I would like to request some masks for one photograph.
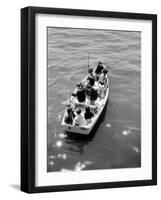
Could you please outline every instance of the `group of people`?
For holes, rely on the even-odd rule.
[[[77,88],[76,92],[72,94],[72,96],[70,100],[70,105],[68,105],[67,112],[65,118],[65,123],[72,125],[81,126],[83,126],[89,124],[97,111],[97,108],[96,101],[100,100],[105,97],[107,87],[108,87],[107,79],[108,73],[108,69],[103,66],[101,61],[99,61],[95,71],[94,73],[92,68],[91,67],[88,71],[88,75],[87,79],[84,83],[80,82],[82,83],[77,84]],[[92,108],[95,107],[95,109]]]

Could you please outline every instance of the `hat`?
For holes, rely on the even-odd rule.
[[[92,88],[90,87],[92,86],[88,84],[86,87],[88,89]]]
[[[91,67],[88,71],[88,73],[92,73],[93,71],[93,69]]]
[[[67,110],[68,113],[72,111],[72,107],[68,107]]]
[[[77,87],[80,87],[82,85],[79,83],[78,82]]]
[[[80,108],[75,112],[78,114],[82,113],[81,112],[81,109]]]

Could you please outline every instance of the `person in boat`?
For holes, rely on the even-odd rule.
[[[88,75],[87,80],[94,79],[95,81],[95,76],[93,72],[93,69],[91,67],[88,71]]]
[[[106,77],[107,79],[108,73],[108,69],[107,68],[103,70],[104,77]]]
[[[86,95],[85,88],[84,88],[82,83],[78,84],[77,85],[77,91],[76,96],[79,102],[85,102],[86,98]]]
[[[90,123],[93,116],[94,116],[93,111],[92,113],[90,107],[86,107],[85,110],[84,117],[88,124],[89,123]]]
[[[98,76],[103,72],[104,68],[102,63],[103,62],[99,61],[97,67],[95,71],[96,76],[100,77]]]
[[[82,126],[86,125],[86,122],[81,109],[79,108],[76,112],[76,116],[74,120],[74,125],[78,126]]]
[[[105,85],[104,81],[102,82],[103,81],[99,81],[99,88],[98,93],[99,91],[99,97],[102,98],[104,97],[105,91]]]
[[[67,109],[67,115],[65,117],[65,123],[68,124],[72,125],[73,123],[73,119],[74,121],[75,115],[73,109],[70,105]]]
[[[76,95],[75,93],[72,93],[70,99],[70,104],[69,105],[74,109],[75,109],[77,96]]]
[[[95,84],[95,80],[96,79],[93,78],[89,79],[87,85],[90,85],[92,88]]]
[[[107,68],[103,70],[103,81],[106,87],[108,87],[107,81],[108,75],[108,69]]]
[[[92,88],[90,84],[87,84],[85,88],[86,96],[89,100],[90,99],[91,93],[91,88]]]
[[[94,88],[92,86],[91,90],[90,95],[91,104],[95,104],[95,102],[99,96],[98,91]]]
[[[87,84],[86,85],[94,86],[95,82],[95,77],[93,73],[93,69],[91,67],[88,71]]]

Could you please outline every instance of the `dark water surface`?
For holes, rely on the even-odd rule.
[[[141,163],[141,33],[139,32],[100,30],[74,29],[60,28],[48,28],[48,133],[47,168],[48,172],[57,171],[63,171],[74,170],[78,171],[83,170],[100,169],[123,168],[140,167]],[[66,107],[65,104],[71,94],[76,86],[77,82],[79,82],[87,75],[88,51],[90,54],[90,63],[93,68],[100,59],[105,65],[110,65],[109,77],[110,75],[110,91],[109,102],[105,114],[94,135],[90,139],[74,138],[65,134],[61,125],[61,121]]]

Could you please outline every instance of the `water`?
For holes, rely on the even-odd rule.
[[[141,33],[137,32],[102,30],[73,29],[61,28],[48,28],[48,131],[47,168],[48,172],[57,171],[74,171],[98,169],[128,168],[141,167]],[[110,78],[110,93],[109,100],[106,111],[101,122],[92,138],[88,139],[76,138],[71,137],[65,134],[61,125],[61,121],[64,113],[66,100],[68,100],[77,83],[81,81],[87,74],[88,52],[90,53],[90,65],[95,66],[100,59],[106,65],[110,66],[109,74]]]

